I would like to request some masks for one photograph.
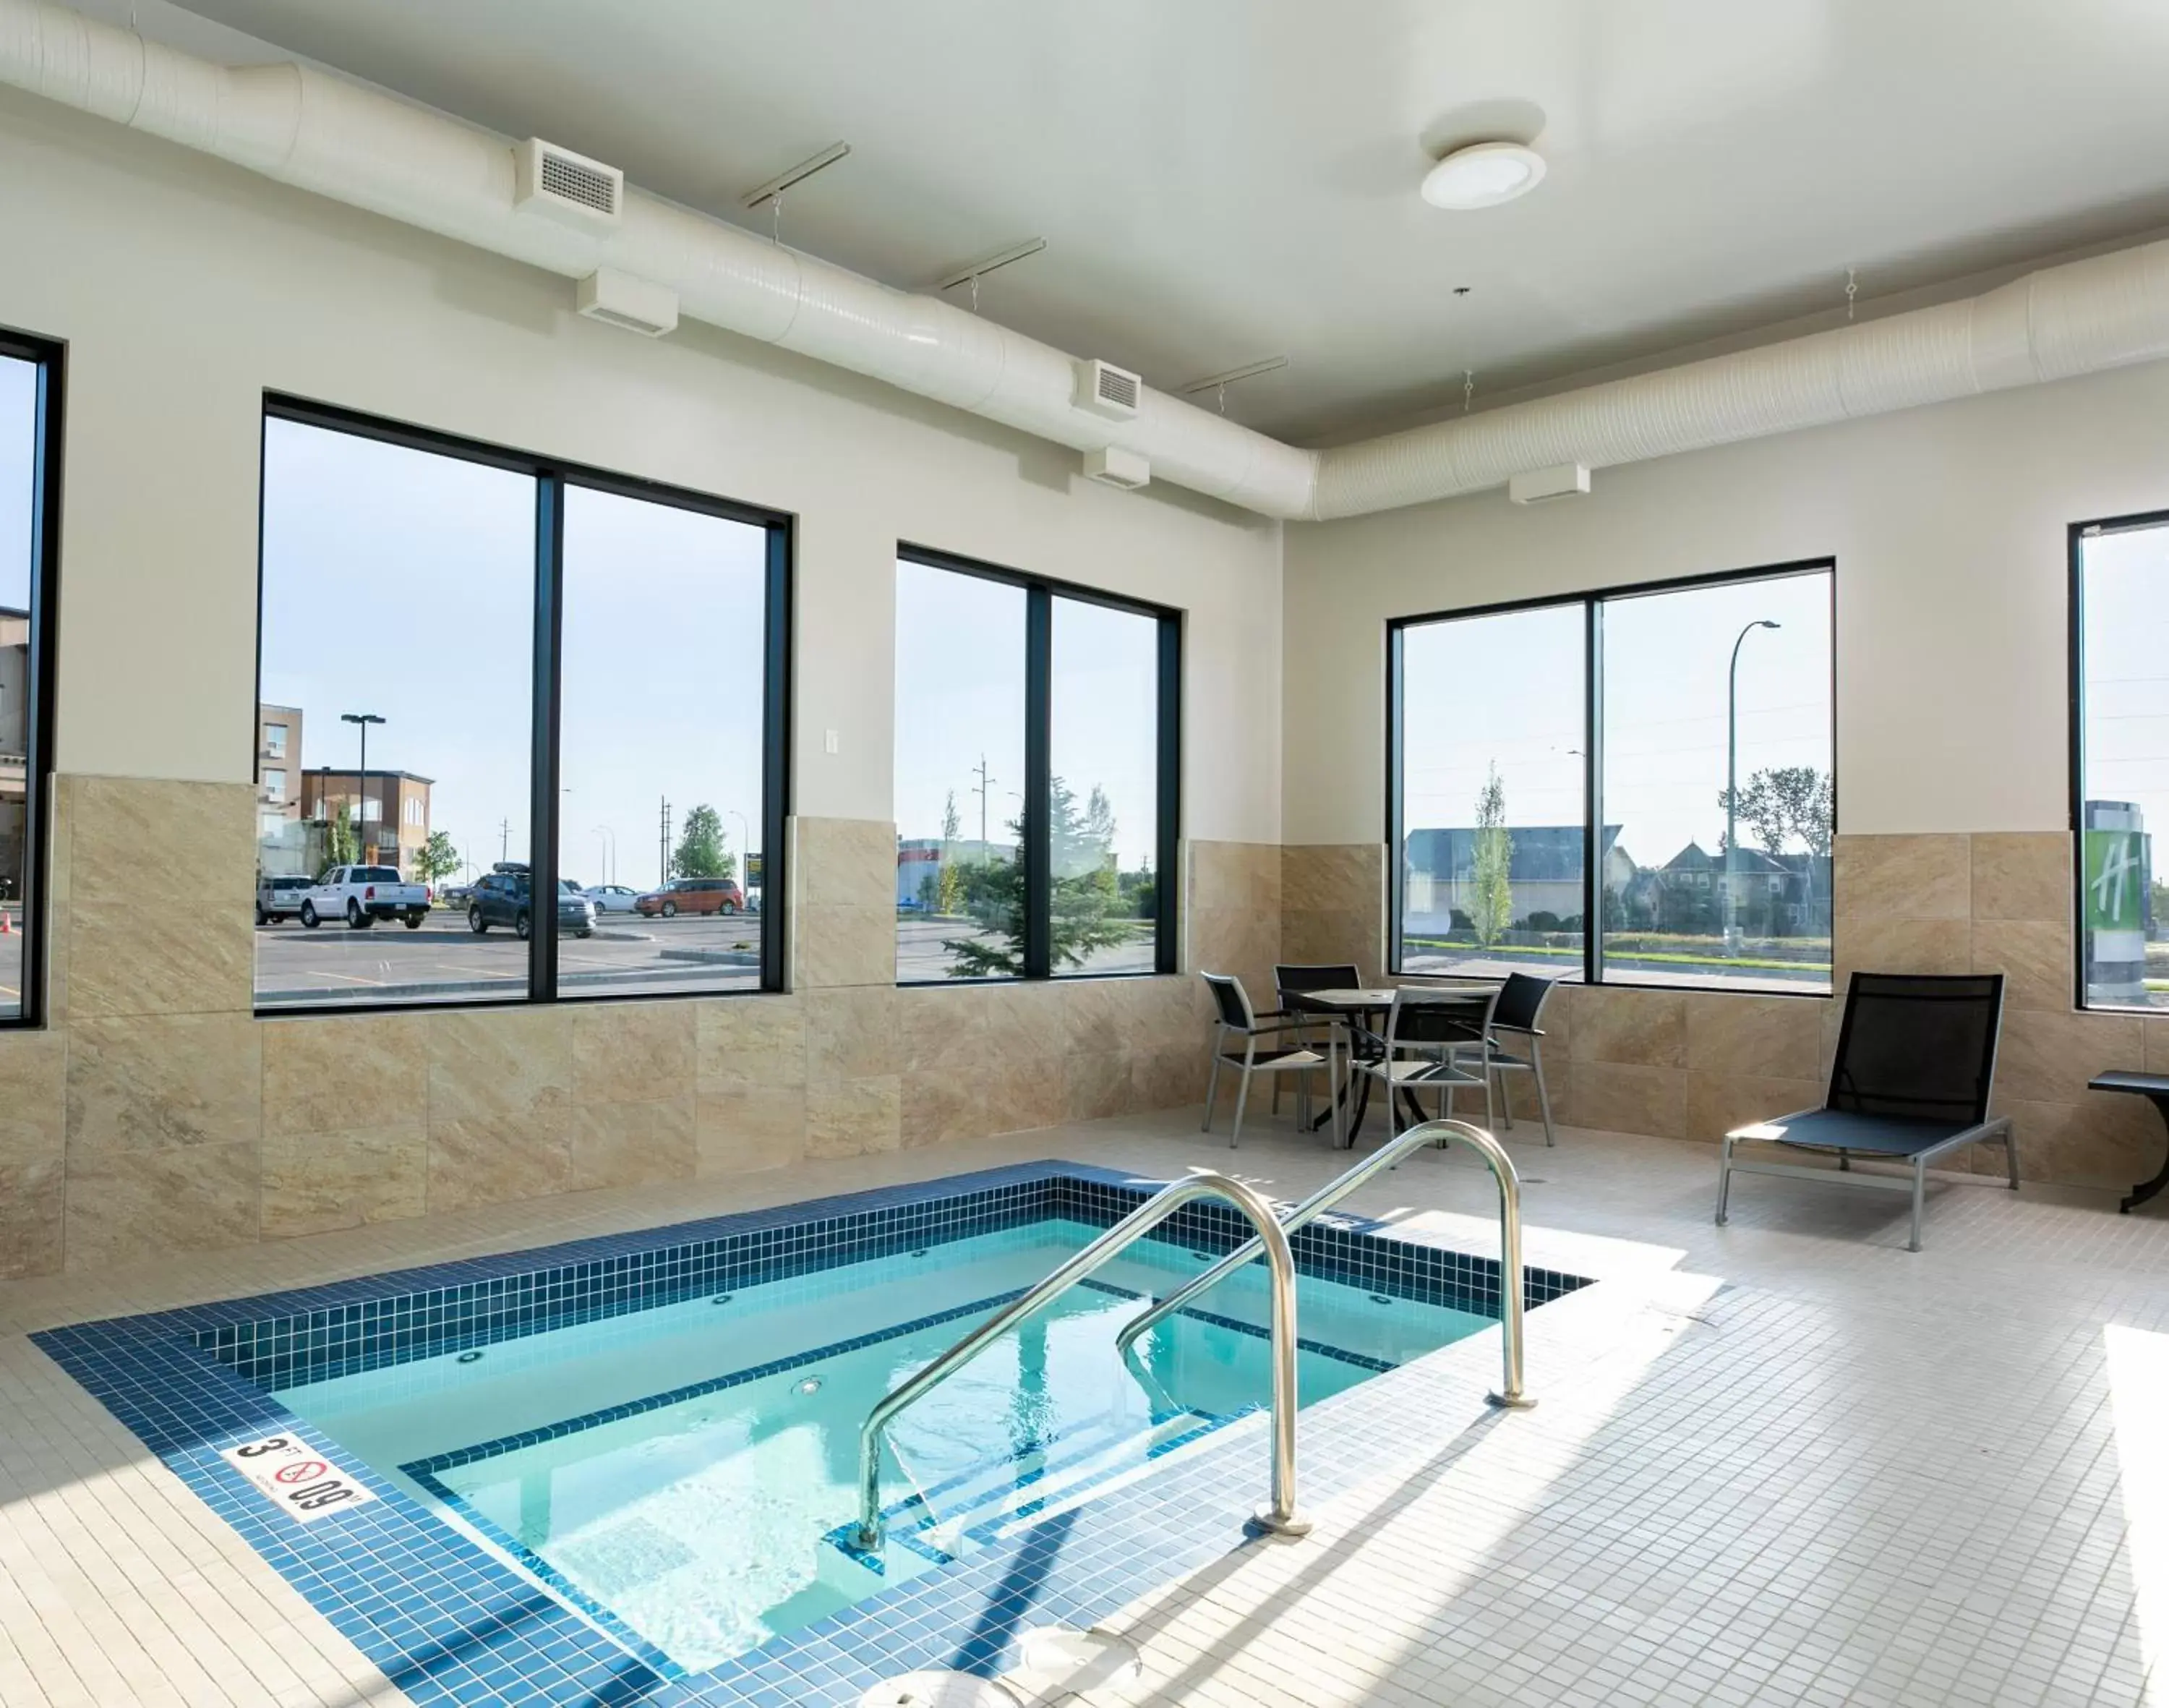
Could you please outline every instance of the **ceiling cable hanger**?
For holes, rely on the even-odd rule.
[[[740,205],[748,211],[756,211],[764,202],[771,205],[771,243],[781,248],[781,217],[785,192],[850,155],[850,144],[839,141],[802,162],[740,197]]]
[[[1209,391],[1217,394],[1220,414],[1225,415],[1226,387],[1230,384],[1283,369],[1289,366],[1289,358],[1283,354],[1261,359],[1223,372],[1207,376],[1178,387],[1180,396],[1193,396]]]
[[[1463,414],[1470,414],[1473,405],[1473,395],[1474,388],[1474,377],[1473,370],[1465,369],[1463,374],[1464,380],[1463,398]]]
[[[1849,267],[1847,270],[1847,284],[1845,288],[1847,318],[1849,323],[1854,320],[1856,298],[1857,289],[1855,269]]]
[[[1047,247],[1044,238],[1034,238],[999,249],[949,272],[935,283],[935,294],[945,293],[961,285],[969,286],[971,312],[978,313],[979,281],[983,275],[1042,253]]]

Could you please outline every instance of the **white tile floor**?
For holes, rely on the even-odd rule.
[[[1109,1620],[1143,1646],[1153,1703],[1340,1705],[2126,1704],[2146,1700],[2145,1656],[2164,1641],[2169,1584],[2135,1577],[2128,1498],[2140,1493],[2137,1558],[2169,1575],[2169,1379],[2145,1390],[2156,1333],[2169,1348],[2169,1223],[2082,1194],[1953,1184],[1933,1197],[1924,1253],[1903,1252],[1902,1198],[1741,1178],[1730,1228],[1713,1228],[1713,1149],[1569,1132],[1548,1152],[1520,1129],[1513,1149],[1525,1172],[1530,1260],[1611,1278],[1531,1317],[1532,1413],[1486,1413],[1476,1342],[1467,1408],[1440,1421],[1437,1450],[1319,1508],[1304,1541],[1244,1549]],[[1037,1155],[1166,1172],[1231,1158],[1177,1113],[681,1187],[581,1195],[67,1279],[0,1285],[0,1708],[146,1704],[396,1704],[404,1698],[24,1337],[34,1328],[765,1204]],[[1446,1226],[1471,1250],[1493,1246],[1489,1178],[1467,1157],[1424,1156],[1357,1195],[1354,1208]],[[1261,1124],[1233,1159],[1244,1176],[1285,1198],[1322,1182],[1344,1158]],[[2104,1330],[2129,1336],[2113,1405]],[[1313,1430],[1305,1455],[1334,1450]]]

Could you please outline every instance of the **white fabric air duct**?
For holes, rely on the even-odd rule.
[[[1133,421],[1113,422],[1075,408],[1071,356],[932,297],[898,291],[629,188],[618,229],[597,238],[514,210],[514,147],[507,139],[311,67],[218,67],[39,0],[0,0],[0,81],[234,163],[272,179],[574,279],[612,267],[673,289],[685,314],[1087,452],[1116,444],[1148,460],[1152,475],[1272,517],[1330,520],[1496,488],[1518,472],[1573,462],[1599,468],[2169,355],[2169,242],[2047,269],[1980,296],[1317,452],[1292,447],[1149,388]]]

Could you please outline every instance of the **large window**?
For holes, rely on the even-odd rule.
[[[58,349],[0,333],[0,1023],[37,1021],[44,954],[45,817],[49,798],[50,642],[57,540],[61,394]]]
[[[781,961],[763,910],[782,820],[788,530],[784,520],[721,502],[398,429],[306,405],[274,402],[265,420],[260,649],[256,992],[259,1008],[497,1001],[780,988]]]
[[[1177,824],[1180,621],[1176,615],[935,554],[908,552],[898,567],[896,764],[898,961],[899,982],[1154,973],[1175,970],[1173,869]]]
[[[1517,969],[1609,983],[1825,993],[1830,990],[1833,776],[1831,569],[1820,564],[1395,623],[1391,632],[1394,963],[1400,972],[1496,978]]]
[[[2169,891],[2152,869],[2151,839],[2156,829],[2169,822],[2169,514],[2084,525],[2074,531],[2072,547],[2074,739],[2072,808],[2080,947],[2080,1001],[2086,1007],[2169,1008]]]

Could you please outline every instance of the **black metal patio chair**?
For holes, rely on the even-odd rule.
[[[1969,1144],[2000,1141],[2005,1147],[2010,1189],[2019,1186],[2014,1129],[2010,1118],[1989,1117],[2003,993],[2001,974],[1927,975],[1853,973],[1825,1105],[1732,1130],[1724,1138],[1715,1222],[1727,1222],[1730,1177],[1735,1173],[1763,1174],[1912,1193],[1909,1251],[1920,1251],[1927,1167],[1935,1158]],[[1837,1156],[1837,1170],[1762,1160],[1736,1161],[1735,1146],[1742,1142]],[[1856,1171],[1856,1160],[1909,1164],[1910,1176]]]

